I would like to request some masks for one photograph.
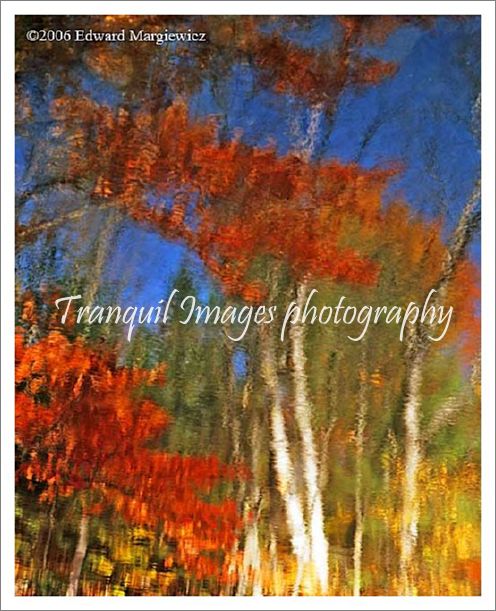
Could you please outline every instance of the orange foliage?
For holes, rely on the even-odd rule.
[[[325,276],[333,279],[369,284],[376,280],[377,266],[352,249],[341,244],[345,236],[343,222],[358,218],[365,233],[376,226],[380,216],[381,196],[389,178],[395,173],[395,169],[365,170],[356,165],[344,165],[336,161],[311,164],[294,155],[278,157],[273,150],[251,148],[239,142],[218,143],[213,122],[197,123],[189,119],[186,104],[177,101],[162,114],[153,133],[151,117],[144,112],[133,117],[121,110],[116,117],[110,117],[105,109],[98,110],[98,137],[94,156],[98,164],[94,196],[109,198],[136,221],[150,225],[167,239],[182,240],[200,256],[211,273],[220,280],[227,293],[244,295],[253,302],[263,296],[264,288],[258,285],[258,296],[246,276],[254,257],[268,255],[285,261],[297,276],[314,277]],[[149,205],[147,200],[152,193],[161,204]]]
[[[481,348],[481,323],[479,310],[481,297],[480,280],[480,271],[474,263],[466,260],[459,263],[454,277],[448,291],[447,306],[453,306],[453,323],[450,327],[446,337],[447,341],[456,341],[460,345],[462,356],[471,364]]]
[[[400,17],[393,20],[372,18],[361,17],[337,17],[342,29],[340,41],[330,49],[319,51],[303,48],[284,40],[278,36],[260,36],[253,46],[256,66],[262,71],[262,85],[272,87],[276,92],[297,95],[313,105],[321,105],[328,114],[335,112],[337,100],[347,86],[362,86],[377,84],[394,74],[397,66],[394,62],[388,62],[375,58],[362,56],[356,51],[362,46],[370,43],[383,44],[392,31],[409,22]]]
[[[165,412],[153,402],[142,397],[142,387],[164,384],[164,371],[118,367],[115,356],[104,349],[91,349],[80,338],[70,341],[56,329],[34,344],[27,345],[20,329],[16,336],[16,438],[21,458],[16,475],[31,487],[42,486],[40,501],[84,492],[81,498],[87,513],[98,513],[107,507],[117,511],[132,524],[163,528],[166,536],[177,542],[176,561],[199,577],[217,573],[217,565],[201,555],[229,549],[234,542],[238,519],[234,502],[227,500],[214,504],[201,499],[199,495],[209,494],[222,479],[231,479],[239,473],[220,463],[216,457],[197,457],[173,455],[151,448],[164,432],[169,420]]]

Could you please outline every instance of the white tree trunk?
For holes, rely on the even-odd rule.
[[[400,594],[408,596],[415,594],[413,575],[413,561],[418,531],[419,507],[417,486],[418,474],[422,457],[422,439],[419,426],[421,402],[421,391],[423,367],[429,344],[427,337],[429,329],[427,325],[418,325],[411,331],[406,354],[407,364],[405,397],[403,414],[405,429],[405,467],[403,495],[402,520],[400,538]],[[480,180],[477,180],[472,193],[465,206],[449,242],[440,275],[435,287],[437,292],[431,304],[438,308],[444,302],[448,287],[457,270],[458,264],[465,256],[466,250],[474,232],[479,225],[479,213],[477,208],[480,197]]]
[[[417,484],[418,474],[421,461],[421,447],[419,425],[419,415],[421,399],[422,370],[423,358],[422,353],[414,353],[407,376],[407,384],[404,411],[405,441],[405,468],[403,490],[403,498],[402,519],[400,537],[400,582],[401,594],[405,596],[413,596],[415,592],[412,576],[413,564],[413,557],[417,540],[419,511]]]
[[[87,514],[83,512],[80,523],[79,537],[73,559],[70,576],[69,577],[69,584],[66,592],[66,596],[77,596],[78,586],[83,564],[87,549],[88,543],[88,534],[89,518]]]
[[[356,448],[355,461],[356,459],[355,474],[355,518],[354,551],[353,555],[354,571],[353,596],[360,596],[361,592],[361,578],[363,546],[363,522],[364,518],[363,511],[363,462],[364,440],[364,432],[366,424],[367,411],[366,392],[367,381],[365,368],[362,366],[359,371],[360,379],[360,385],[356,423],[355,444]]]
[[[277,545],[277,537],[272,525],[271,523],[269,526],[269,570],[271,574],[271,586],[270,595],[283,595],[285,593],[281,587],[279,575],[280,575]]]
[[[291,538],[292,547],[297,563],[297,575],[293,594],[298,595],[300,586],[309,557],[309,541],[304,516],[303,504],[297,489],[294,470],[290,453],[283,412],[282,408],[281,393],[275,367],[275,356],[270,333],[266,330],[261,335],[263,343],[262,348],[262,372],[269,391],[271,401],[270,412],[271,434],[271,441],[275,459],[275,467],[278,489],[285,505],[288,530]]]
[[[246,595],[247,591],[251,590],[252,595],[257,596],[262,594],[261,566],[261,558],[258,525],[260,511],[261,493],[259,482],[260,458],[262,449],[261,444],[260,428],[258,418],[255,416],[252,426],[251,443],[251,457],[252,487],[250,496],[245,503],[244,512],[245,534],[243,561],[243,569],[240,576],[239,584],[237,594],[241,596]]]
[[[258,525],[257,520],[253,520],[247,527],[245,539],[243,559],[243,568],[238,589],[238,596],[245,596],[251,585],[251,591],[253,596],[258,596],[262,594],[261,577],[261,559],[259,541]]]
[[[48,563],[48,558],[50,547],[51,539],[55,525],[55,514],[57,497],[56,492],[53,500],[48,517],[48,524],[47,535],[45,544],[44,548],[42,564],[42,573],[46,570]]]
[[[91,306],[95,305],[94,302],[101,284],[103,273],[111,244],[115,231],[116,224],[121,216],[114,208],[108,213],[101,226],[97,238],[95,259],[93,263],[91,275],[89,279],[88,286],[86,290],[85,299],[87,305]]]
[[[304,325],[298,321],[292,328],[291,335],[293,365],[295,418],[302,441],[303,455],[303,468],[306,490],[306,505],[310,528],[310,559],[322,594],[326,594],[328,589],[328,544],[325,534],[322,500],[319,482],[317,454],[313,435],[311,417],[311,408],[308,393],[305,367],[306,359],[304,349]],[[301,312],[305,304],[306,294],[306,286],[303,282],[297,286],[297,296],[296,303]]]

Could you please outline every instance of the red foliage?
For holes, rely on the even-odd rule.
[[[228,550],[233,543],[238,522],[235,504],[228,500],[212,504],[201,498],[222,481],[240,475],[237,471],[221,464],[216,457],[193,457],[174,455],[150,447],[164,432],[169,420],[165,412],[153,402],[141,396],[143,387],[165,383],[163,371],[118,367],[114,355],[103,349],[91,349],[80,339],[70,341],[58,331],[53,331],[36,343],[27,346],[23,333],[19,331],[16,336],[16,438],[21,458],[16,477],[27,482],[29,486],[42,485],[41,501],[60,495],[67,496],[79,493],[87,513],[98,513],[107,507],[117,511],[131,523],[155,528],[162,526],[167,537],[177,542],[176,561],[197,574],[204,570],[196,565],[200,554]]]
[[[332,279],[369,284],[375,281],[377,266],[347,245],[346,226],[355,219],[364,233],[375,230],[379,219],[382,193],[394,170],[365,170],[354,164],[344,165],[336,161],[312,165],[294,154],[279,158],[273,150],[251,148],[239,142],[218,143],[213,122],[201,124],[190,120],[185,103],[177,102],[169,107],[160,119],[157,134],[152,135],[149,116],[141,115],[132,119],[125,113],[111,120],[107,116],[98,133],[105,133],[95,152],[100,166],[94,194],[104,198],[112,196],[112,202],[137,221],[151,226],[167,239],[182,240],[199,255],[211,273],[219,280],[227,293],[241,295],[252,303],[264,297],[265,289],[259,280],[255,286],[248,275],[255,257],[267,256],[284,261],[297,277],[327,277]],[[152,206],[146,202],[152,193],[161,204]]]

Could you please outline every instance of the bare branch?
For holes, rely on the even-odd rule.
[[[17,225],[16,230],[16,241],[17,245],[22,245],[36,239],[39,235],[41,233],[60,227],[69,221],[73,221],[83,217],[86,214],[91,211],[106,209],[112,207],[108,205],[101,205],[97,207],[93,205],[86,205],[61,215],[56,218],[29,225]]]

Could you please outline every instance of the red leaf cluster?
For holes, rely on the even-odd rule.
[[[167,537],[177,543],[176,562],[196,573],[205,569],[196,565],[200,554],[221,553],[233,544],[238,523],[235,504],[228,500],[212,503],[204,500],[220,482],[239,476],[239,471],[221,464],[217,458],[173,455],[154,448],[168,425],[169,418],[157,404],[143,397],[143,388],[163,384],[165,380],[163,371],[119,367],[113,354],[103,349],[92,349],[81,339],[71,341],[58,331],[53,331],[35,343],[27,344],[20,329],[16,336],[16,437],[20,458],[17,477],[29,486],[42,486],[41,501],[51,499],[56,495],[79,495],[87,513],[97,513],[105,509],[115,511],[132,524],[163,529]]]

